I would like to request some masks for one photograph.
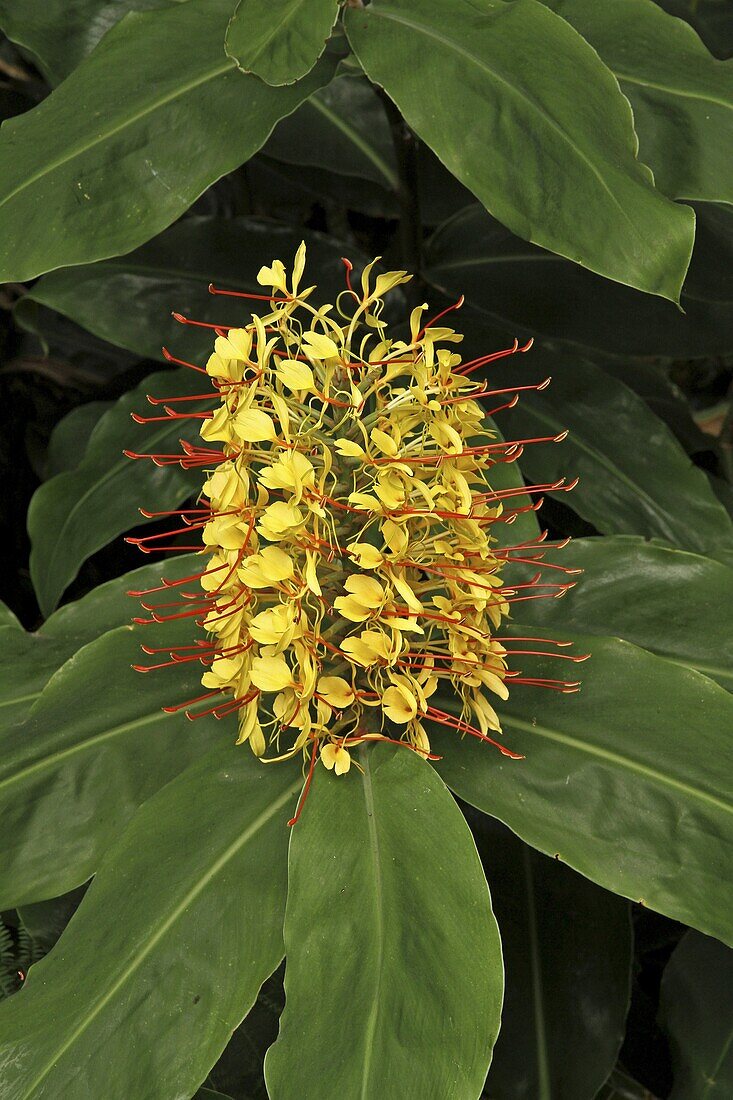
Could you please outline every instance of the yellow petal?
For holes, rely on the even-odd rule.
[[[330,742],[322,747],[320,755],[323,763],[326,768],[330,770],[334,770],[337,775],[346,774],[349,770],[351,761],[349,752],[342,746]]]
[[[346,680],[337,676],[322,676],[318,682],[318,694],[332,707],[340,710],[352,704],[355,698],[353,690]]]
[[[313,331],[308,331],[303,336],[304,346],[303,351],[314,359],[323,360],[339,356],[340,354],[338,347],[332,339],[320,333]]]
[[[275,439],[276,435],[273,421],[264,411],[256,409],[242,409],[234,416],[234,425],[238,434],[246,443],[267,441]]]
[[[370,437],[372,441],[382,454],[392,457],[398,454],[398,448],[394,439],[386,433],[376,428],[370,432]]]
[[[267,692],[278,692],[294,683],[291,671],[287,663],[283,657],[255,657],[252,662],[251,677],[252,683],[262,691]]]
[[[364,606],[372,609],[377,607],[385,600],[385,592],[379,582],[372,578],[361,574],[353,574],[346,578],[344,586],[346,591],[352,594]]]
[[[389,719],[398,724],[405,724],[417,715],[417,701],[409,689],[401,684],[388,687],[382,697],[382,709]]]
[[[338,454],[346,457],[363,458],[365,454],[364,449],[357,443],[345,438],[338,438],[333,445]]]
[[[307,364],[293,360],[282,360],[277,368],[276,375],[277,379],[291,391],[310,390],[314,389],[314,378],[312,370]]]
[[[379,567],[384,561],[383,555],[373,546],[367,543],[353,542],[347,548],[349,552],[360,568],[373,569]]]

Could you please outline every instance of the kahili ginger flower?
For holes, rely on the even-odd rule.
[[[530,679],[508,665],[514,643],[550,641],[502,637],[501,626],[514,602],[562,594],[573,582],[542,580],[543,537],[499,549],[494,529],[541,502],[526,503],[535,493],[572,488],[564,482],[499,490],[492,487],[491,468],[516,458],[524,445],[564,438],[501,441],[491,429],[480,401],[499,397],[503,407],[517,402],[519,390],[541,390],[548,383],[496,389],[472,376],[490,362],[530,347],[514,347],[464,363],[457,349],[463,337],[441,321],[452,308],[427,321],[423,304],[410,313],[408,331],[397,337],[383,320],[384,298],[411,277],[404,271],[378,273],[370,263],[354,288],[346,259],[346,287],[334,304],[315,304],[315,285],[302,289],[306,246],[300,245],[290,278],[280,260],[260,270],[257,280],[268,293],[253,295],[211,289],[212,293],[261,300],[263,311],[239,327],[214,325],[213,351],[203,372],[211,382],[212,412],[189,414],[200,430],[201,443],[184,442],[181,456],[140,456],[207,471],[198,506],[182,511],[183,530],[200,532],[202,570],[177,584],[200,583],[200,592],[187,611],[208,635],[184,651],[171,650],[169,664],[198,659],[205,667],[202,695],[168,710],[186,708],[190,717],[238,715],[239,741],[266,762],[304,755],[312,771],[317,759],[340,776],[350,770],[352,746],[374,737],[395,740],[430,758],[427,723],[438,723],[490,743],[507,757],[519,756],[497,739],[502,727],[493,702],[506,699],[511,684],[530,683],[563,691],[577,690],[577,682]],[[526,584],[505,584],[501,573],[509,561],[530,562],[541,570]],[[433,702],[441,682],[447,680],[459,703],[454,715]],[[156,622],[166,621],[167,605],[145,605]],[[131,540],[147,551],[155,549],[158,535]],[[187,417],[166,406],[166,416]],[[175,314],[184,324],[203,324]]]

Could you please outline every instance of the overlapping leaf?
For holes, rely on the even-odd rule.
[[[153,511],[171,510],[201,486],[200,471],[184,471],[175,465],[161,468],[148,459],[134,461],[123,454],[124,448],[141,453],[180,453],[180,436],[197,442],[197,420],[192,431],[176,420],[139,426],[130,420],[131,412],[156,414],[146,402],[147,393],[155,397],[191,394],[201,391],[201,376],[184,368],[151,375],[136,389],[125,395],[102,417],[92,435],[82,461],[76,467],[45,482],[33,496],[27,518],[32,543],[31,574],[41,610],[46,615],[52,610],[86,558],[122,532],[144,521],[140,507]],[[190,411],[201,406],[195,401]]]
[[[573,541],[562,562],[586,570],[576,587],[561,601],[540,600],[525,604],[522,618],[559,635],[566,630],[589,634],[620,637],[687,668],[697,670],[733,691],[733,639],[730,628],[730,608],[733,604],[733,570],[709,558],[653,544],[636,537],[618,536]]]
[[[272,88],[254,76],[242,74],[221,48],[232,0],[189,0],[169,8],[131,14],[106,35],[96,50],[50,97],[29,113],[4,124],[0,138],[0,279],[21,281],[65,265],[80,264],[130,251],[169,225],[215,180],[245,161],[265,142],[275,124],[333,76],[334,65],[325,57],[303,81],[287,88]]]
[[[131,11],[141,11],[164,7],[167,2],[185,2],[185,0],[115,0],[112,4],[107,0],[73,0],[72,5],[66,0],[23,0],[20,4],[15,0],[0,0],[0,26],[8,37],[33,55],[41,71],[52,85],[60,82],[92,51],[101,37],[125,15]]]
[[[0,858],[1,908],[60,895],[87,880],[96,869],[103,854],[139,805],[216,742],[234,740],[234,732],[208,718],[190,723],[181,712],[166,715],[161,709],[200,695],[201,664],[184,664],[147,674],[136,673],[130,665],[155,663],[155,658],[144,658],[139,649],[142,642],[152,646],[188,644],[192,635],[188,620],[159,627],[117,627],[77,651],[53,676],[23,724],[5,727],[0,734],[0,810],[6,829]]]
[[[293,832],[289,861],[289,888],[285,924],[286,966],[286,1004],[277,1041],[267,1054],[265,1072],[271,1100],[288,1100],[295,1095],[330,1100],[352,1097],[400,1096],[408,1100],[422,1100],[426,1096],[477,1096],[483,1082],[499,1024],[503,983],[501,950],[485,881],[470,834],[453,800],[429,765],[409,751],[379,744],[359,751],[362,772],[338,779],[319,768],[301,818]],[[335,1058],[334,1043],[345,1053]]]
[[[280,86],[292,83],[308,74],[322,53],[337,16],[337,0],[282,0],[275,6],[265,0],[238,0],[227,29],[225,43],[226,52],[244,73],[252,72],[270,85]]]
[[[301,781],[297,769],[260,767],[248,754],[229,746],[208,754],[146,804],[110,849],[82,903],[55,950],[33,968],[22,991],[5,1003],[0,1014],[0,1079],[7,1097],[55,1100],[62,1095],[191,1096],[256,998],[260,985],[283,957],[282,926],[287,884],[287,822]],[[82,974],[84,995],[78,994]]]
[[[517,406],[496,416],[506,439],[552,438],[569,428],[569,435],[564,441],[527,445],[520,460],[524,474],[539,484],[551,484],[561,478],[581,478],[576,488],[561,499],[604,534],[637,534],[661,538],[681,548],[703,553],[718,546],[733,547],[733,522],[711,488],[703,472],[693,465],[664,423],[625,385],[590,362],[534,348],[531,359],[540,374],[552,377],[551,385],[539,394],[524,394]],[[527,371],[527,363],[504,367],[501,376],[505,385],[520,384]]]
[[[676,948],[663,974],[660,1003],[660,1017],[670,1042],[675,1082],[669,1100],[726,1100],[733,1091],[733,955],[729,947],[694,932],[688,932]]]
[[[505,743],[527,757],[521,761],[507,760],[476,739],[438,732],[430,743],[444,758],[437,766],[444,779],[461,798],[503,821],[528,844],[565,862],[599,884],[728,942],[733,941],[733,900],[729,872],[733,816],[733,749],[728,731],[733,727],[733,698],[723,688],[696,672],[674,665],[628,643],[564,631],[562,638],[576,640],[576,652],[591,651],[592,658],[573,672],[583,671],[581,694],[563,695],[538,688],[516,686],[501,709]],[[525,658],[518,667],[531,667],[533,676],[557,678],[564,660]],[[519,636],[534,636],[538,629],[527,624],[512,629]]]
[[[300,232],[264,219],[191,216],[130,255],[51,273],[39,281],[15,309],[21,323],[28,319],[33,302],[58,311],[106,341],[151,358],[162,358],[161,349],[164,344],[182,358],[195,360],[210,353],[215,335],[208,329],[184,328],[172,317],[172,310],[196,319],[214,323],[247,323],[256,303],[247,304],[209,294],[210,282],[220,288],[255,293],[264,291],[255,279],[260,268],[277,257],[289,264],[303,237],[307,242],[309,267],[317,274],[318,285],[327,300],[333,300],[344,287],[344,246],[312,231]],[[366,260],[355,249],[348,250],[357,272]]]
[[[694,235],[694,212],[670,202],[654,189],[650,171],[636,159],[636,141],[629,104],[594,50],[565,22],[534,0],[476,5],[467,0],[376,0],[366,8],[348,9],[344,21],[352,47],[370,78],[384,87],[412,127],[450,169],[502,223],[521,236],[605,276],[676,301],[687,269]]]
[[[432,284],[455,296],[464,293],[472,307],[519,334],[541,336],[609,354],[687,358],[724,354],[733,350],[733,294],[726,273],[730,268],[733,234],[733,213],[725,207],[708,205],[698,208],[698,233],[690,270],[682,297],[683,314],[667,302],[656,301],[627,287],[616,286],[547,251],[532,247],[500,226],[476,205],[462,210],[438,229],[426,248],[425,275]]]
[[[731,176],[729,152],[733,138],[733,62],[721,62],[710,55],[691,26],[668,15],[652,0],[541,0],[581,32],[618,79],[622,90],[632,104],[642,160],[653,169],[657,186],[672,198],[733,201],[733,180]]]
[[[484,814],[472,813],[468,818],[489,880],[494,908],[501,931],[506,974],[506,992],[501,1027],[484,1095],[503,1100],[549,1100],[553,1097],[592,1097],[614,1067],[623,1036],[630,993],[630,977],[633,946],[628,902],[598,888],[559,862],[538,854]]]

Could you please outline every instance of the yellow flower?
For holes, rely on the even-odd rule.
[[[212,415],[193,414],[203,442],[185,445],[181,465],[205,469],[202,500],[184,513],[184,524],[202,538],[200,622],[209,637],[169,661],[200,659],[205,666],[199,714],[239,715],[239,741],[267,760],[303,754],[312,768],[318,759],[337,775],[346,775],[351,763],[350,748],[383,736],[429,756],[428,725],[437,723],[495,744],[507,755],[517,755],[488,735],[502,728],[487,695],[504,700],[514,682],[575,691],[575,681],[536,681],[522,668],[509,670],[515,643],[498,632],[514,601],[562,594],[573,582],[542,580],[542,537],[500,550],[495,531],[528,507],[514,489],[492,489],[492,466],[514,459],[520,444],[499,441],[479,402],[492,392],[473,372],[518,347],[465,363],[455,349],[463,337],[420,306],[411,313],[407,337],[394,338],[383,318],[384,297],[410,278],[405,271],[379,272],[369,263],[355,289],[347,273],[347,287],[334,304],[311,305],[313,286],[301,291],[306,246],[296,254],[291,278],[280,259],[259,270],[263,310],[240,327],[219,330],[206,369],[214,391]],[[513,551],[537,576],[512,588],[503,575]],[[445,688],[459,703],[448,712],[436,702]],[[545,639],[531,639],[513,654],[532,655]],[[197,611],[186,591],[182,616]]]

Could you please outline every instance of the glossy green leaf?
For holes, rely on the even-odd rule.
[[[714,55],[721,59],[730,58],[733,54],[733,22],[730,17],[730,8],[727,0],[658,0],[660,7],[691,24]]]
[[[0,281],[22,281],[58,267],[88,262],[129,251],[169,225],[213,182],[248,159],[265,141],[276,122],[332,77],[333,63],[325,58],[308,77],[293,87],[273,89],[255,77],[243,75],[223,52],[222,44],[232,0],[191,0],[171,8],[131,14],[108,33],[93,54],[51,96],[32,111],[5,124],[0,135]]]
[[[652,0],[541,0],[580,32],[618,79],[633,108],[635,128],[640,141],[640,158],[652,168],[657,186],[672,198],[733,201],[733,181],[728,154],[733,140],[733,62],[721,62],[710,55],[691,26],[665,12]]]
[[[591,652],[593,657],[565,678],[582,678],[582,692],[572,695],[516,685],[507,702],[498,705],[506,744],[527,758],[519,761],[506,759],[476,739],[438,731],[430,743],[444,758],[436,767],[457,795],[502,821],[530,845],[556,857],[604,887],[724,940],[733,940],[733,899],[729,871],[733,810],[731,729],[733,725],[733,698],[723,688],[698,673],[670,663],[626,642],[562,631],[562,640],[576,640],[575,653]],[[511,666],[531,669],[531,677],[561,678],[566,661],[534,658]],[[512,628],[518,636],[533,636],[537,630],[528,624]]]
[[[690,271],[681,300],[684,314],[669,303],[658,301],[629,288],[614,285],[551,253],[531,246],[512,234],[475,205],[461,211],[437,230],[425,249],[425,276],[429,282],[455,297],[464,292],[471,306],[518,334],[542,336],[585,348],[621,355],[695,358],[733,351],[733,294],[724,273],[730,270],[733,212],[707,204],[698,209],[698,231]]]
[[[136,673],[130,665],[155,663],[140,652],[141,642],[152,646],[188,644],[192,634],[186,620],[156,628],[118,627],[81,649],[55,673],[23,724],[0,730],[0,812],[6,828],[0,857],[0,909],[59,895],[86,881],[96,871],[101,857],[138,806],[213,744],[233,741],[235,729],[209,719],[189,722],[182,711],[167,715],[160,709],[201,695],[199,664],[187,664],[147,674]]]
[[[78,647],[63,640],[42,637],[24,632],[19,625],[0,626],[0,730],[5,731],[25,718],[51,676]]]
[[[496,417],[506,439],[552,438],[569,428],[569,435],[564,441],[527,445],[519,461],[525,474],[533,481],[544,484],[581,478],[572,492],[559,494],[563,502],[605,534],[637,534],[661,538],[683,549],[704,552],[716,546],[733,546],[733,522],[712,490],[702,470],[694,466],[664,423],[625,385],[590,362],[534,348],[530,356],[539,374],[553,378],[549,387],[540,393],[525,393],[516,407]],[[501,368],[504,385],[521,384],[527,374],[526,360]]]
[[[733,1093],[733,954],[729,948],[714,940],[694,932],[688,932],[675,950],[664,972],[660,1000],[660,1018],[670,1042],[675,1083],[669,1100],[727,1100]]]
[[[13,633],[4,633],[6,627],[0,627],[0,729],[24,719],[54,672],[80,649],[106,632],[127,624],[139,611],[139,603],[129,597],[128,590],[142,590],[159,585],[162,574],[173,581],[200,571],[200,559],[192,554],[152,563],[96,588],[80,600],[68,604],[58,610],[34,633],[25,633],[17,622]]]
[[[495,912],[501,932],[506,974],[506,991],[501,1028],[484,1093],[493,1100],[552,1100],[556,1097],[592,1098],[614,1067],[624,1032],[629,999],[633,942],[628,902],[609,894],[560,863],[534,851],[493,820],[474,812],[468,817],[489,882]]]
[[[0,629],[11,627],[17,630],[23,629],[14,613],[10,609],[9,607],[0,601]]]
[[[146,521],[138,511],[142,507],[152,511],[171,510],[192,493],[196,494],[202,482],[200,470],[183,470],[174,465],[161,468],[148,459],[133,460],[122,454],[124,449],[144,453],[179,453],[181,435],[196,443],[198,430],[175,420],[145,425],[135,424],[130,417],[131,412],[154,416],[163,414],[146,403],[146,395],[163,396],[191,394],[207,391],[201,384],[202,376],[184,368],[151,375],[136,389],[124,395],[98,422],[80,465],[45,482],[33,496],[28,515],[28,527],[32,543],[31,574],[41,610],[46,615],[52,610],[86,558],[123,532]],[[192,403],[197,410],[208,406]]]
[[[340,175],[370,180],[384,188],[396,191],[398,184],[393,145],[384,108],[373,87],[365,78],[343,73],[312,96],[290,116],[279,123],[263,150],[266,154],[290,163],[328,169]]]
[[[74,469],[83,459],[87,443],[94,429],[104,413],[110,409],[112,402],[104,401],[92,401],[75,408],[59,421],[51,434],[46,459],[45,474],[46,478],[53,477],[62,472]]]
[[[589,634],[620,637],[684,667],[703,673],[731,691],[733,687],[733,638],[730,627],[730,609],[733,604],[733,568],[699,555],[655,545],[635,537],[617,536],[574,540],[557,562],[585,570],[577,585],[561,601],[539,600],[525,604],[521,618],[560,634],[566,630]]]
[[[87,886],[82,886],[59,897],[22,906],[17,911],[22,926],[31,938],[38,954],[42,955],[48,953],[58,940],[83,898]]]
[[[16,307],[16,315],[23,321],[33,301],[58,311],[106,341],[148,357],[161,359],[161,347],[166,344],[178,357],[194,361],[210,354],[215,334],[206,329],[185,328],[174,320],[171,310],[211,323],[247,322],[256,305],[209,294],[208,286],[260,294],[263,288],[255,281],[260,267],[279,257],[289,266],[301,240],[306,239],[309,271],[327,300],[333,300],[344,287],[344,266],[341,259],[347,247],[312,231],[298,231],[260,218],[188,217],[131,255],[51,273],[40,280]],[[366,261],[357,251],[347,250],[358,272]]]
[[[476,5],[467,0],[375,0],[366,8],[350,8],[344,19],[350,42],[370,78],[384,87],[418,135],[502,223],[521,236],[605,276],[676,301],[687,269],[694,236],[694,212],[670,202],[654,189],[649,170],[636,159],[636,141],[629,104],[594,50],[566,23],[534,0]]]
[[[225,51],[243,72],[255,74],[269,85],[278,86],[290,84],[307,75],[312,69],[323,52],[337,16],[338,0],[280,0],[276,6],[264,0],[238,0],[226,32]]]
[[[278,1039],[266,1056],[265,1075],[271,1100],[341,1100],[345,1097],[394,1097],[421,1100],[429,1094],[450,1100],[479,1095],[499,1026],[503,981],[500,943],[486,884],[469,830],[452,798],[430,766],[410,751],[377,744],[358,751],[362,775],[355,768],[343,779],[318,767],[311,792],[291,839],[285,933],[286,959],[286,1003]]]
[[[287,883],[287,822],[301,779],[298,769],[261,767],[247,754],[229,746],[207,755],[147,803],[110,848],[88,892],[56,948],[32,969],[23,990],[4,1005],[0,1015],[0,1063],[5,1095],[14,1100],[82,1096],[167,1097],[190,1096],[204,1079],[234,1029],[256,998],[258,989],[283,956],[282,925]]]
[[[33,55],[40,70],[52,85],[59,83],[93,50],[101,37],[127,13],[165,7],[167,0],[104,0],[8,0],[0,0],[0,26],[8,37]]]

